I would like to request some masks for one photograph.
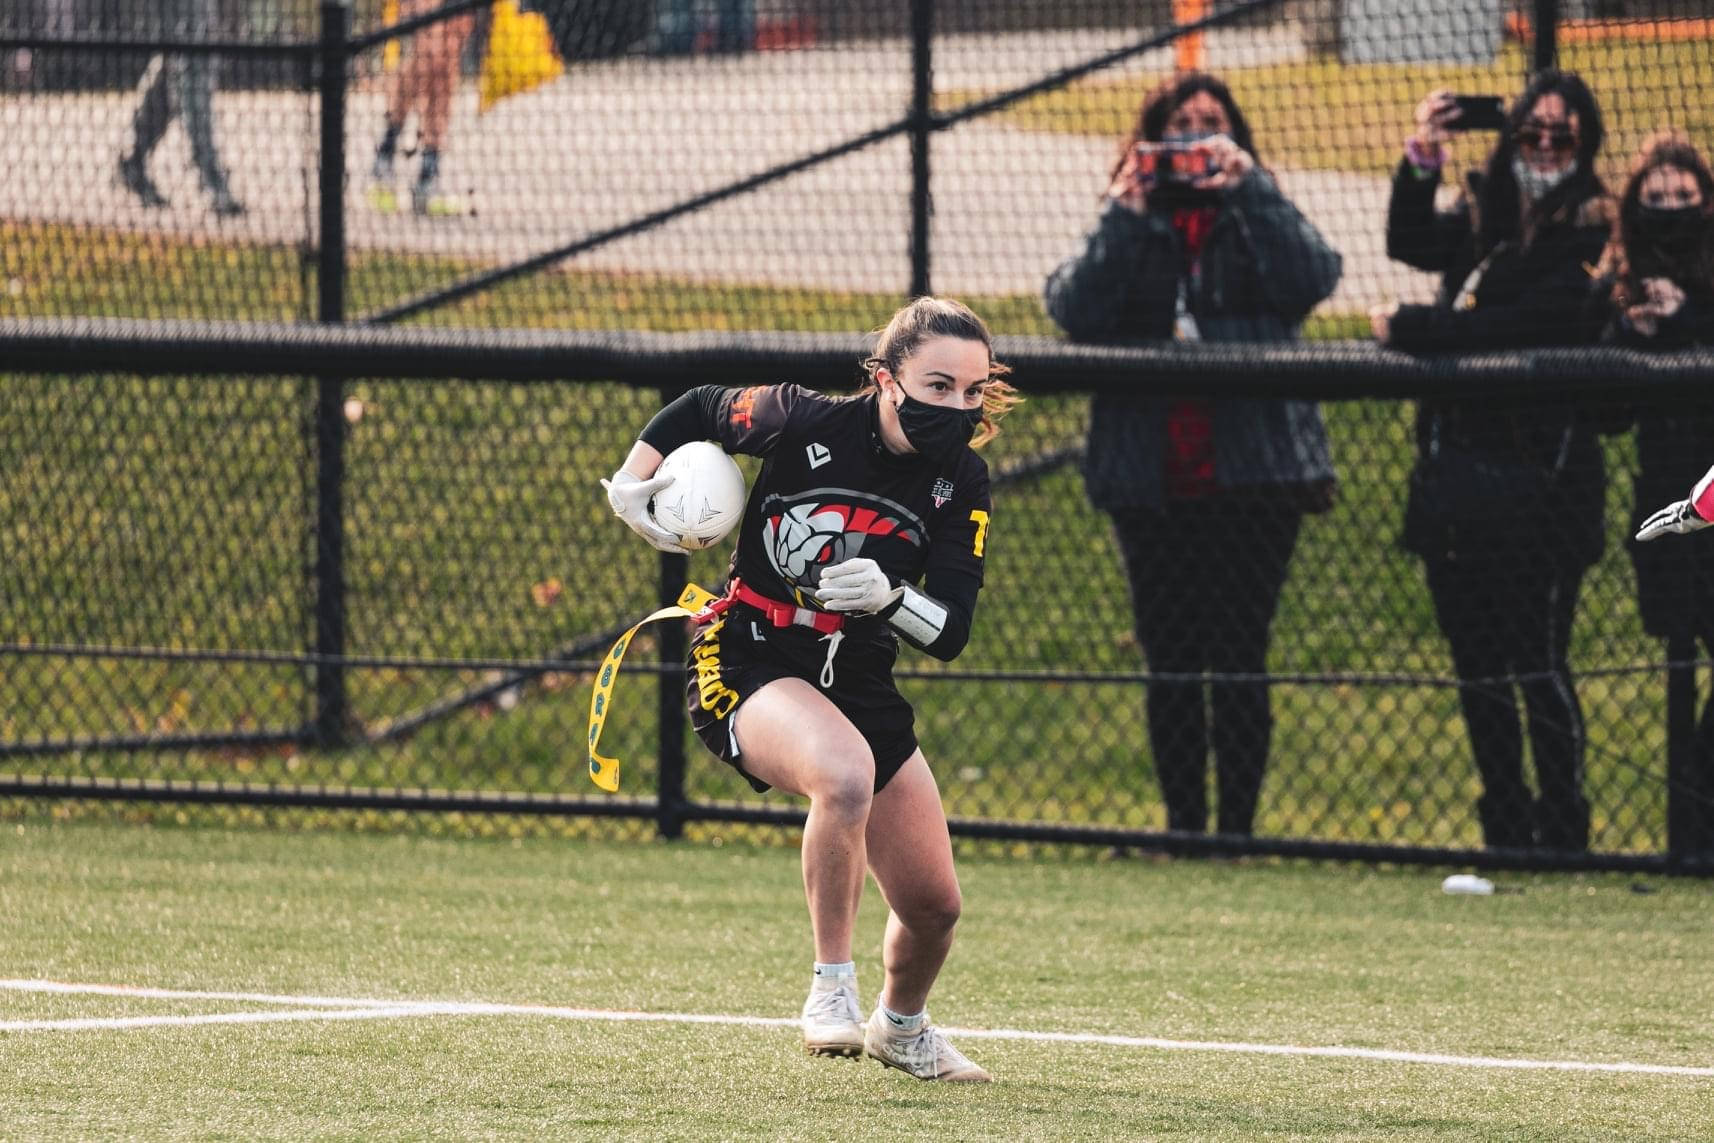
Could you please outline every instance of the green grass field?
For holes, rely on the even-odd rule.
[[[931,1007],[948,1027],[1064,1034],[1073,1042],[963,1036],[961,1044],[998,1077],[990,1088],[942,1090],[865,1062],[809,1060],[788,1025],[691,1024],[670,1014],[790,1020],[800,1004],[810,956],[795,853],[740,845],[598,844],[540,837],[478,841],[256,829],[235,831],[54,824],[37,808],[0,824],[0,1077],[8,1138],[920,1138],[1448,1140],[1691,1140],[1714,1134],[1714,970],[1706,953],[1708,886],[1604,877],[1506,877],[1494,898],[1445,897],[1436,871],[1361,870],[1300,864],[963,859],[966,919]],[[22,992],[18,980],[221,993],[544,1006],[664,1015],[658,1023],[512,1013],[250,1022],[252,1016],[312,1010],[306,1002]],[[1700,1075],[1503,1068],[1264,1053],[1268,1046],[1698,1068]],[[867,1004],[877,988],[881,906],[871,885],[858,931],[859,974]],[[21,1029],[19,1022],[220,1016],[231,1022]],[[1103,1035],[1179,1041],[1154,1047],[1090,1041]]]

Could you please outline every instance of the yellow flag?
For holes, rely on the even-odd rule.
[[[614,684],[625,654],[636,632],[646,624],[663,618],[694,616],[715,600],[716,596],[695,584],[687,584],[675,604],[655,611],[627,630],[613,645],[598,671],[592,694],[587,744],[590,779],[599,787],[609,792],[618,792],[620,763],[617,757],[601,756],[597,749],[602,731],[610,710]]]
[[[480,75],[479,111],[485,112],[506,97],[530,90],[563,74],[564,66],[555,47],[546,19],[540,12],[521,12],[516,0],[498,0],[493,7],[489,40]]]

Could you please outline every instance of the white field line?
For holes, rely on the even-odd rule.
[[[421,1001],[180,990],[28,980],[0,980],[0,990],[183,1000],[217,1000],[293,1006],[293,1010],[177,1016],[0,1021],[0,1032],[96,1029],[311,1020],[381,1019],[452,1015],[519,1015],[569,1020],[783,1028],[796,1028],[797,1019],[734,1015],[634,1011],[480,1002]],[[1347,1047],[1188,1040],[1089,1033],[1041,1032],[1016,1029],[967,1029],[947,1027],[944,1031],[958,1038],[1093,1045],[1173,1051],[1213,1052],[1293,1057],[1350,1059],[1486,1069],[1636,1074],[1714,1078],[1714,1067],[1615,1061],[1589,1061],[1491,1057]]]
[[[83,1018],[0,1021],[0,1032],[103,1030],[147,1027],[341,1020],[385,1019],[426,1014],[423,1006],[390,1007],[347,1009],[318,1008],[253,1012],[96,1018]]]

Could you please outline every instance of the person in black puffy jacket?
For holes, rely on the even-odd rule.
[[[1476,804],[1485,842],[1491,848],[1587,849],[1590,812],[1582,789],[1585,744],[1582,713],[1569,668],[1568,643],[1581,579],[1602,549],[1605,476],[1595,425],[1575,403],[1531,393],[1500,393],[1477,400],[1427,400],[1420,403],[1403,544],[1423,558],[1438,621],[1449,642],[1474,758],[1484,791]],[[1394,179],[1386,229],[1389,256],[1442,277],[1435,303],[1380,308],[1371,314],[1375,335],[1389,347],[1416,352],[1458,352],[1587,343],[1600,331],[1587,317],[1591,276],[1611,233],[1614,208],[1594,168],[1604,131],[1594,95],[1575,74],[1540,72],[1515,103],[1485,166],[1451,210],[1437,210],[1435,197],[1458,112],[1451,94],[1435,91],[1416,108],[1417,127]],[[1514,691],[1522,691],[1540,798],[1532,798],[1523,770],[1523,738]]]

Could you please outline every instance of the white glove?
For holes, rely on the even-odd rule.
[[[673,482],[674,476],[659,476],[644,480],[622,468],[609,479],[602,479],[600,483],[607,493],[613,512],[633,530],[660,551],[687,555],[687,550],[678,544],[674,535],[661,527],[649,513],[649,504],[656,493]]]
[[[1702,518],[1696,511],[1690,499],[1675,502],[1656,511],[1643,522],[1636,534],[1635,539],[1640,542],[1653,540],[1666,533],[1685,534],[1709,527],[1711,522]]]
[[[873,559],[858,557],[823,569],[814,596],[830,611],[877,613],[898,599],[904,591],[902,586],[894,587]]]

